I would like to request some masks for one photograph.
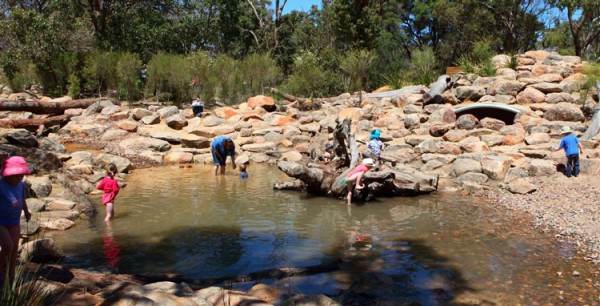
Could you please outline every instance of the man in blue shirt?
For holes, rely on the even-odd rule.
[[[211,146],[211,150],[214,164],[213,173],[215,177],[220,166],[220,172],[223,176],[225,173],[226,159],[228,155],[231,156],[232,166],[233,169],[236,169],[235,156],[235,146],[233,140],[226,136],[219,136],[214,139]]]
[[[580,172],[579,157],[579,153],[583,152],[580,141],[578,139],[572,132],[571,128],[565,125],[562,129],[561,134],[564,136],[561,141],[558,149],[564,149],[567,159],[566,171],[567,177],[571,177],[572,173],[576,178]]]

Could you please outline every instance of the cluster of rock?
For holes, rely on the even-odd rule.
[[[85,216],[91,209],[88,202],[79,203],[80,195],[92,193],[95,185],[104,175],[103,165],[115,163],[120,173],[119,178],[123,184],[127,172],[140,165],[140,161],[150,161],[155,164],[213,163],[209,145],[215,136],[229,135],[236,143],[237,163],[276,163],[280,161],[300,162],[307,159],[315,144],[330,140],[338,119],[352,118],[354,134],[364,152],[371,130],[378,128],[386,146],[382,158],[391,164],[411,168],[418,172],[441,177],[439,187],[445,190],[465,190],[476,193],[498,185],[516,193],[529,193],[537,189],[528,178],[556,174],[558,164],[564,163],[564,152],[553,152],[561,136],[560,131],[563,126],[569,126],[579,135],[587,129],[586,118],[597,102],[597,93],[592,90],[582,95],[583,74],[573,72],[583,65],[579,57],[565,56],[544,51],[531,51],[517,56],[519,65],[515,70],[505,67],[511,58],[504,55],[496,56],[493,61],[499,66],[496,77],[488,77],[466,74],[449,90],[444,93],[444,104],[422,105],[426,86],[410,86],[397,91],[341,95],[337,97],[319,100],[314,109],[305,110],[278,104],[271,97],[255,96],[238,105],[215,108],[201,118],[195,117],[190,108],[183,109],[173,106],[128,107],[115,105],[110,101],[99,101],[85,109],[70,109],[65,112],[70,122],[41,140],[24,129],[1,129],[0,151],[21,154],[34,163],[40,173],[51,173],[44,176],[27,177],[35,198],[27,200],[38,221],[31,222],[26,234],[32,234],[39,227],[62,230],[71,227],[74,219]],[[456,115],[455,106],[481,102],[505,104],[521,110],[511,123],[491,117],[479,118],[471,114]],[[600,175],[600,136],[583,141],[582,174]],[[105,148],[101,154],[84,151],[67,152],[63,143],[82,142]],[[31,118],[32,114],[11,112],[0,115],[6,119]],[[54,174],[61,168],[61,176]]]

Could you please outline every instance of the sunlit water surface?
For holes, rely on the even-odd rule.
[[[334,271],[282,280],[264,279],[260,280],[289,291],[337,296],[368,272],[382,273],[409,288],[403,294],[426,305],[448,304],[459,295],[470,294],[493,303],[534,305],[547,303],[600,305],[598,269],[578,259],[576,252],[533,230],[526,219],[490,207],[482,200],[451,194],[442,194],[404,198],[389,198],[349,207],[341,200],[308,196],[295,192],[273,190],[273,184],[288,179],[274,166],[252,165],[249,170],[250,178],[242,181],[229,166],[226,176],[212,177],[210,167],[195,165],[190,168],[171,167],[139,169],[127,177],[127,187],[121,190],[116,202],[116,218],[107,227],[102,220],[105,213],[98,197],[94,197],[98,215],[90,221],[78,221],[76,228],[63,232],[46,232],[45,236],[52,236],[69,256],[62,262],[65,266],[132,274],[178,273],[189,279],[221,278],[285,267],[327,266],[328,262],[341,262]],[[247,289],[248,283],[229,283],[230,286]],[[440,300],[440,291],[447,297]]]

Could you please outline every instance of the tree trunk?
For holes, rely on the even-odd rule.
[[[441,75],[435,82],[431,84],[429,91],[423,95],[424,102],[423,105],[424,106],[428,104],[443,104],[443,95],[442,97],[443,92],[452,87],[462,76],[458,75],[454,78],[447,75]]]
[[[594,108],[591,122],[588,128],[585,133],[581,136],[581,139],[585,139],[587,140],[591,139],[597,135],[600,131],[600,101]],[[599,80],[597,81],[596,82],[596,89],[598,93],[598,94],[600,98],[600,80]]]
[[[94,98],[92,99],[80,99],[63,102],[37,101],[0,101],[0,111],[25,111],[37,114],[62,114],[66,110],[72,108],[86,108],[98,101],[102,101],[107,100],[116,105],[120,105],[118,100],[106,98]]]
[[[33,132],[42,132],[45,128],[57,125],[62,126],[68,122],[70,118],[65,115],[59,115],[45,118],[35,119],[13,119],[15,120],[4,119],[0,120],[0,127],[11,128],[19,129],[18,128],[26,129]]]
[[[313,194],[336,197],[342,197],[347,193],[344,180],[349,172],[358,164],[360,153],[352,132],[351,131],[351,119],[345,119],[337,124],[333,134],[334,153],[338,159],[328,163],[308,163],[304,164],[288,161],[282,161],[278,163],[279,169],[296,180],[292,182],[275,184],[274,189],[301,190]],[[407,166],[391,166],[383,165],[378,169],[374,169],[365,173],[364,182],[368,186],[358,194],[354,194],[355,198],[367,199],[373,196],[384,196],[382,197],[409,195],[427,193],[437,190],[438,176],[428,175]]]

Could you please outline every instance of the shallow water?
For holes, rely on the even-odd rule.
[[[582,304],[600,305],[600,278],[596,268],[582,261],[575,251],[532,229],[526,219],[491,207],[483,201],[454,194],[442,194],[404,198],[380,199],[376,202],[349,207],[341,200],[307,196],[296,192],[272,190],[272,184],[287,179],[275,166],[253,165],[249,168],[250,178],[242,181],[230,167],[225,177],[212,177],[210,167],[195,165],[191,168],[170,167],[139,169],[127,178],[127,185],[116,198],[116,219],[107,227],[102,221],[105,211],[96,196],[98,216],[90,221],[78,221],[76,228],[63,232],[46,232],[45,236],[52,236],[68,255],[63,264],[67,266],[132,274],[151,273],[177,273],[191,279],[224,278],[282,267],[324,266],[322,273],[283,279],[260,279],[289,292],[321,293],[337,297],[354,282],[360,283],[373,274],[388,276],[401,290],[383,294],[419,300],[423,305],[442,305],[474,298],[502,305]],[[230,283],[226,286],[246,289],[255,282]],[[331,262],[339,263],[331,269]]]

